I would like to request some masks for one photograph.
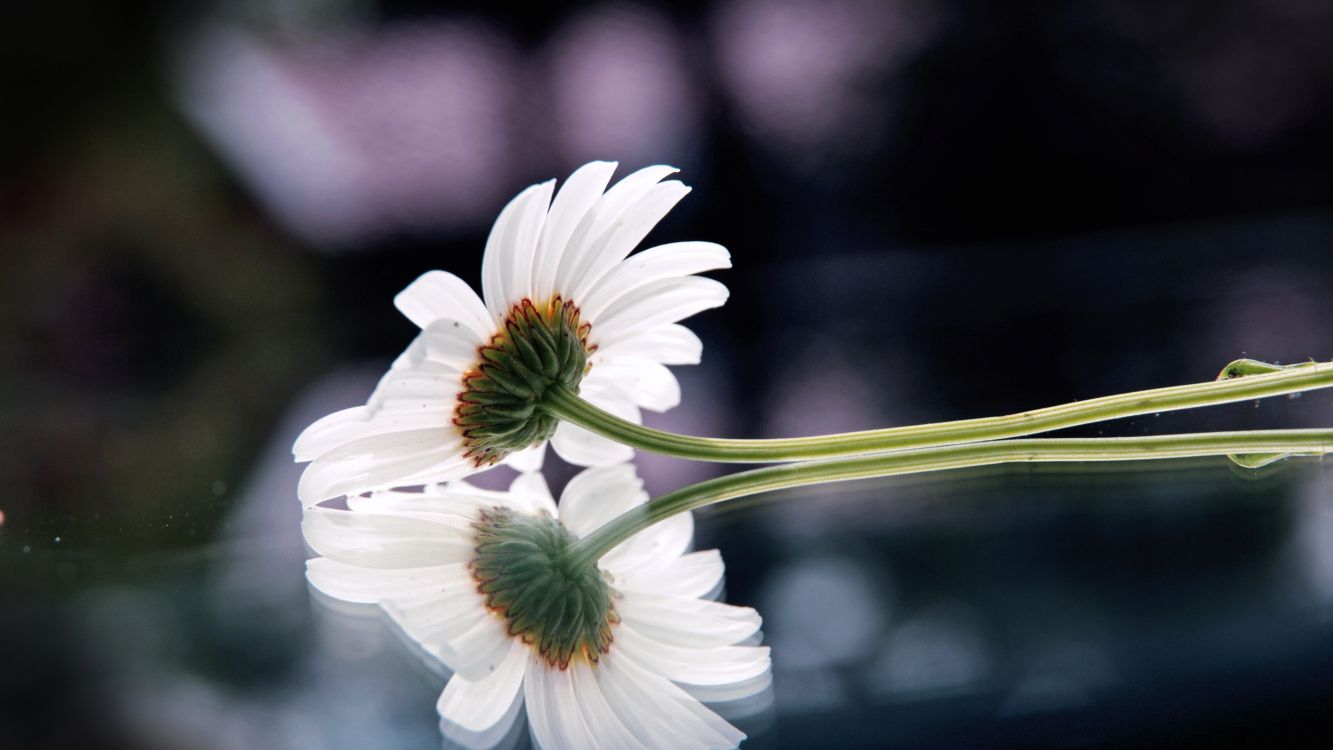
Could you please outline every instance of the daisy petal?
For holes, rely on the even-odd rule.
[[[458,371],[429,363],[421,365],[390,370],[377,385],[367,404],[373,418],[387,410],[412,411],[414,407],[437,411],[445,415],[432,425],[441,430],[452,429],[453,413],[457,406],[457,395],[463,387],[461,375]]]
[[[629,461],[633,456],[633,448],[602,437],[571,423],[561,422],[550,440],[551,446],[562,459],[571,464],[582,466],[602,466]]]
[[[592,162],[576,170],[564,183],[555,197],[543,228],[532,270],[532,294],[535,301],[546,300],[553,296],[556,271],[575,228],[602,195],[617,165],[613,162]]]
[[[410,640],[419,645],[424,652],[438,659],[453,671],[457,672],[456,666],[443,653],[441,646],[445,643],[458,641],[487,622],[490,617],[470,575],[464,569],[456,581],[438,591],[410,597],[403,597],[385,601],[380,605],[395,626]],[[475,671],[467,678],[476,679],[484,677],[487,671]],[[494,663],[504,655],[500,654]]]
[[[442,317],[430,323],[408,348],[405,353],[411,363],[431,362],[443,365],[457,372],[465,372],[475,366],[478,356],[478,349],[490,339],[478,337],[472,329],[460,321]]]
[[[474,532],[468,520],[457,516],[401,513],[394,514],[360,513],[316,507],[307,510],[302,522],[302,532],[307,543],[316,553],[338,562],[369,568],[388,569],[414,568],[456,563],[465,563],[473,556]]]
[[[623,626],[617,630],[616,643],[622,653],[646,669],[675,682],[699,686],[722,686],[748,682],[771,671],[769,648],[750,646],[722,646],[702,648],[689,648],[661,642],[638,633],[633,627]]]
[[[614,343],[603,345],[593,357],[608,361],[619,356],[632,356],[647,357],[668,365],[697,365],[701,360],[703,346],[697,335],[681,324],[671,323],[652,329],[625,334],[617,339]]]
[[[714,549],[689,553],[675,558],[664,564],[642,566],[624,569],[615,575],[615,589],[624,593],[644,593],[650,595],[659,595],[712,599],[719,594],[722,586],[725,567],[719,551]]]
[[[643,484],[636,474],[632,465],[621,464],[585,469],[569,481],[560,497],[559,518],[562,524],[577,536],[586,536],[630,508],[647,502],[648,498],[642,488]]]
[[[374,568],[350,564],[326,557],[319,557],[307,561],[306,576],[311,585],[326,595],[342,601],[371,604],[396,597],[416,595],[424,592],[437,590],[455,578],[458,571],[455,567],[464,563],[407,568]]]
[[[510,494],[476,488],[462,481],[454,481],[446,484],[436,484],[427,486],[421,490],[379,490],[364,496],[349,497],[346,502],[351,510],[384,513],[424,513],[449,515],[466,519],[469,523],[478,517],[480,509],[509,504],[511,498]]]
[[[494,670],[474,681],[457,674],[449,680],[437,703],[437,709],[442,719],[470,732],[483,732],[499,724],[519,697],[530,649],[518,639],[510,639],[509,648]]]
[[[453,419],[452,408],[447,410],[443,404],[437,404],[435,409],[425,408],[414,414],[389,413],[379,416],[366,406],[357,406],[329,414],[302,431],[292,448],[297,461],[312,461],[344,445],[369,437],[418,429],[431,429],[450,424]]]
[[[704,647],[733,645],[744,641],[759,630],[762,620],[754,610],[710,601],[679,597],[653,597],[641,595],[618,602],[618,610],[622,618],[642,634],[663,643],[685,647]]]
[[[620,654],[614,653],[603,659],[599,675],[608,703],[627,727],[638,725],[655,736],[654,747],[685,748],[735,748],[746,736],[665,678],[645,670]]]
[[[516,228],[513,250],[513,260],[506,288],[508,304],[515,304],[526,298],[533,299],[533,267],[554,191],[555,179],[540,184],[525,208],[525,212]]]
[[[493,321],[498,322],[503,320],[510,307],[522,298],[513,296],[515,291],[511,285],[521,269],[527,272],[555,182],[548,182],[530,186],[513,199],[502,209],[488,237],[483,255],[482,272],[482,287],[484,301]]]
[[[626,462],[633,458],[634,452],[630,447],[595,434],[574,424],[561,421],[550,441],[551,446],[564,461],[582,466],[600,466]],[[604,382],[590,375],[581,385],[580,395],[589,402],[608,412],[631,422],[640,423],[641,417],[638,407],[612,384]]]
[[[591,207],[572,233],[557,268],[554,285],[556,293],[567,295],[585,280],[587,270],[600,250],[610,238],[611,234],[621,222],[625,212],[657,183],[677,170],[662,164],[641,169],[627,176],[613,186]]]
[[[583,301],[589,290],[630,254],[633,250],[675,205],[690,192],[690,188],[678,181],[672,180],[654,185],[630,206],[596,249],[585,256],[578,282],[568,290],[573,299]]]
[[[597,326],[593,327],[590,336],[599,347],[603,341],[610,346],[620,337],[642,329],[651,329],[666,323],[672,323],[701,311],[724,304],[728,296],[727,287],[714,280],[695,276],[663,279],[641,287],[639,294],[631,298],[622,298],[607,308]]]
[[[334,497],[390,487],[445,481],[467,475],[474,470],[470,462],[462,457],[459,439],[437,428],[415,429],[368,436],[342,445],[321,455],[307,466],[298,484],[298,496],[307,507]]]
[[[692,241],[666,244],[647,249],[627,258],[604,276],[584,295],[580,297],[580,310],[587,321],[595,323],[606,307],[623,297],[632,296],[649,283],[667,278],[688,276],[705,271],[731,267],[730,255],[724,246],[709,242]]]
[[[431,271],[422,275],[395,297],[394,303],[401,313],[423,330],[438,319],[450,319],[458,321],[466,326],[482,341],[488,340],[495,332],[495,326],[482,301],[467,283],[450,273],[442,271]]]
[[[546,481],[541,473],[520,474],[514,479],[509,488],[509,505],[525,512],[535,514],[546,513],[555,517],[557,513],[556,505]]]
[[[499,667],[514,639],[508,634],[502,620],[482,609],[484,616],[471,628],[463,634],[437,645],[437,650],[442,660],[458,674],[468,679],[480,679]]]
[[[582,712],[584,723],[599,740],[600,745],[605,748],[632,748],[651,747],[651,738],[636,734],[621,721],[608,703],[597,678],[597,666],[584,662],[570,666],[572,696],[576,698],[577,707]]]
[[[662,520],[626,540],[602,557],[600,564],[602,568],[617,575],[626,571],[647,566],[658,566],[676,559],[688,550],[693,538],[693,518],[691,513],[681,513]]]
[[[665,411],[678,405],[681,398],[680,385],[676,378],[663,364],[646,357],[618,357],[613,359],[607,358],[603,363],[596,365],[588,377],[603,382],[612,383],[633,400],[638,406],[659,412]]]
[[[520,473],[528,473],[539,472],[542,467],[546,450],[546,443],[542,442],[534,446],[510,453],[502,462]]]
[[[553,669],[542,665],[529,668],[524,687],[531,686],[524,696],[529,705],[530,717],[534,718],[531,725],[536,744],[545,750],[560,750],[564,748],[588,748],[592,750],[617,746],[604,744],[609,738],[595,733],[585,720],[580,704],[580,698],[574,692],[571,669]],[[544,708],[534,715],[533,707],[540,705]]]

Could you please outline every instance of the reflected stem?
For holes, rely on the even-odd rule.
[[[818,436],[777,439],[725,439],[681,435],[646,427],[623,419],[581,399],[575,391],[558,385],[548,388],[541,405],[551,413],[602,436],[637,449],[694,460],[739,463],[760,463],[822,459],[1011,438],[1120,418],[1217,405],[1297,393],[1333,386],[1333,361],[1279,367],[1251,360],[1237,360],[1226,367],[1217,380],[1106,396],[1002,416],[982,418]]]
[[[1117,438],[1044,438],[1009,440],[938,447],[845,458],[783,464],[731,474],[678,489],[624,513],[568,548],[576,564],[593,564],[609,551],[645,528],[676,514],[731,499],[777,490],[817,484],[1000,464],[1028,462],[1093,462],[1170,459],[1225,455],[1245,466],[1259,465],[1283,457],[1300,455],[1321,456],[1333,450],[1333,429],[1222,432]]]

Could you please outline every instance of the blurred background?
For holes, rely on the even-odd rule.
[[[291,439],[316,416],[362,401],[415,329],[392,308],[391,296],[426,269],[445,268],[476,284],[486,230],[509,195],[593,159],[675,164],[695,191],[648,240],[718,240],[734,254],[729,305],[688,321],[706,342],[703,365],[678,369],[685,403],[649,424],[715,436],[784,436],[999,414],[1120,391],[1207,380],[1238,355],[1286,363],[1333,356],[1333,7],[1317,0],[1019,2],[783,0],[553,4],[298,0],[191,3],[8,3],[0,16],[0,748],[398,748],[439,746],[433,706],[442,680],[419,667],[380,622],[322,612],[305,590]],[[994,469],[818,490],[699,514],[698,547],[720,547],[729,565],[728,600],[760,609],[776,666],[772,708],[742,722],[751,747],[1164,746],[1226,741],[1270,744],[1330,730],[1333,689],[1333,469],[1315,460],[1244,471],[1221,460],[1155,465]],[[1110,434],[1333,425],[1333,395],[1314,395],[1130,420],[1074,433]],[[707,477],[717,469],[644,455],[638,466],[655,494]],[[572,472],[551,456],[548,475],[557,489]]]

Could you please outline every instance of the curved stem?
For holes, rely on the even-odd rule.
[[[1112,419],[1250,400],[1333,386],[1333,363],[1323,362],[1281,367],[1240,359],[1226,368],[1219,380],[1107,396],[1003,416],[810,437],[760,440],[724,439],[679,435],[631,423],[592,405],[567,388],[555,385],[547,390],[542,406],[552,413],[602,436],[638,449],[690,459],[723,462],[758,463],[818,459],[1000,439],[1033,434]]]
[[[746,471],[701,482],[666,494],[626,512],[574,544],[570,549],[576,563],[591,564],[622,542],[651,525],[677,513],[739,497],[775,490],[823,483],[1016,462],[1057,462],[1118,461],[1230,455],[1247,467],[1294,455],[1322,455],[1333,450],[1333,429],[1206,433],[1124,438],[1023,439],[959,445],[819,461],[790,463]]]

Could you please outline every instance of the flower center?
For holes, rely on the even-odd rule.
[[[572,660],[582,658],[595,663],[608,650],[612,641],[612,625],[620,621],[612,603],[613,592],[596,565],[574,565],[565,551],[575,538],[563,525],[547,514],[528,515],[497,507],[482,512],[480,521],[476,522],[477,557],[469,564],[488,608],[506,620],[509,635],[518,637],[538,651],[552,667],[566,669]]]
[[[464,375],[464,388],[459,396],[454,419],[464,438],[465,454],[478,467],[493,465],[512,452],[532,446],[552,437],[559,420],[539,406],[547,389],[556,384],[575,390],[589,368],[588,357],[596,348],[587,344],[589,324],[580,324],[579,308],[557,296],[540,306],[526,299],[512,307],[500,330],[489,343],[479,348],[478,364]]]

